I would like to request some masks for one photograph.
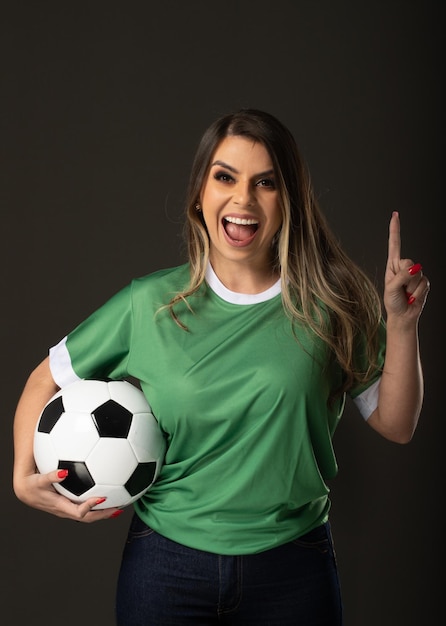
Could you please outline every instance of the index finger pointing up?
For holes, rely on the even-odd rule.
[[[388,263],[395,264],[394,267],[398,268],[400,259],[401,248],[400,227],[399,212],[393,211],[389,226],[388,254]]]

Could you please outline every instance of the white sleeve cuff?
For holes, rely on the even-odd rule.
[[[360,394],[353,400],[360,412],[364,419],[368,419],[373,411],[377,408],[378,404],[379,391],[380,381],[380,377],[373,384]]]
[[[57,385],[61,388],[69,384],[80,380],[80,377],[74,372],[68,350],[66,346],[67,337],[64,337],[60,342],[49,350],[49,364],[52,376]]]

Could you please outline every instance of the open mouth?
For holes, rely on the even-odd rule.
[[[241,218],[229,216],[222,219],[223,227],[228,239],[233,243],[237,245],[246,245],[252,241],[259,227],[259,223],[257,220],[250,218]]]

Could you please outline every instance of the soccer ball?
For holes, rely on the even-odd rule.
[[[68,476],[60,483],[53,483],[56,490],[75,502],[82,502],[91,496],[106,497],[106,501],[93,508],[124,507],[140,498],[153,484],[159,474],[165,453],[165,440],[160,428],[142,391],[128,381],[82,379],[59,390],[46,404],[39,418],[34,435],[34,455],[37,468],[40,473],[47,473],[56,469],[68,469]]]

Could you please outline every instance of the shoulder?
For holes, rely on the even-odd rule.
[[[133,298],[144,297],[156,295],[164,300],[165,296],[171,298],[173,294],[184,289],[188,285],[190,278],[190,274],[189,263],[178,266],[162,269],[140,277],[136,278],[132,281],[130,286]]]
[[[183,285],[184,281],[188,281],[189,277],[189,264],[187,263],[182,265],[158,270],[137,278],[133,279],[132,284],[134,286],[147,286],[151,285],[178,284]]]

